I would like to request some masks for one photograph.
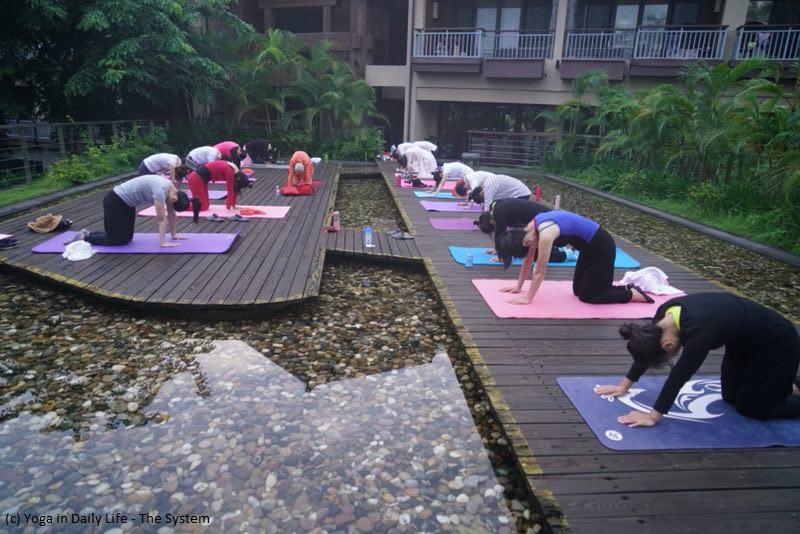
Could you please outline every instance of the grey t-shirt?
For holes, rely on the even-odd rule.
[[[127,181],[114,187],[114,191],[125,203],[134,208],[154,203],[156,201],[165,203],[171,183],[167,178],[157,175],[143,175]]]

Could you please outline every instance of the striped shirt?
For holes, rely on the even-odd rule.
[[[498,174],[488,178],[483,182],[484,205],[486,209],[495,201],[499,200],[525,197],[531,195],[531,191],[524,183],[517,179],[510,176]]]

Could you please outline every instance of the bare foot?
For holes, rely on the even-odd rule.
[[[796,396],[800,396],[800,389],[797,384],[793,384],[792,387],[792,394]]]

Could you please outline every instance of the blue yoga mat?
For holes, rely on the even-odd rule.
[[[494,256],[484,252],[488,247],[479,248],[475,247],[464,247],[450,246],[449,249],[452,256],[457,263],[466,264],[466,254],[470,251],[473,255],[473,265],[486,265],[501,266],[503,263],[490,261]],[[617,246],[615,264],[615,268],[626,269],[634,269],[640,267],[640,263],[633,258]],[[548,266],[574,267],[577,261],[566,261],[559,263],[550,262]],[[512,265],[522,265],[522,259],[515,259]]]
[[[418,197],[428,198],[449,199],[460,199],[449,192],[443,191],[435,195],[431,193],[428,193],[424,191],[415,191],[414,194]]]
[[[792,419],[763,421],[744,417],[736,412],[735,407],[722,400],[719,376],[696,376],[685,384],[668,414],[652,427],[629,428],[616,420],[618,416],[628,414],[632,409],[649,410],[657,398],[666,377],[645,377],[635,384],[625,398],[603,398],[593,392],[595,385],[618,384],[621,376],[585,376],[581,377],[558,377],[557,382],[580,414],[603,445],[612,450],[646,450],[728,448],[749,448],[779,446],[800,447],[800,419]]]

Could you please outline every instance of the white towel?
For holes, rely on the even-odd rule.
[[[621,285],[632,284],[636,285],[646,292],[658,295],[666,295],[681,294],[681,291],[669,285],[668,278],[666,274],[661,270],[655,267],[646,267],[637,271],[627,271],[620,283]]]
[[[95,254],[95,251],[88,242],[82,240],[75,241],[66,245],[65,250],[62,255],[62,257],[70,261],[76,261],[74,262],[85,260],[91,257]]]

